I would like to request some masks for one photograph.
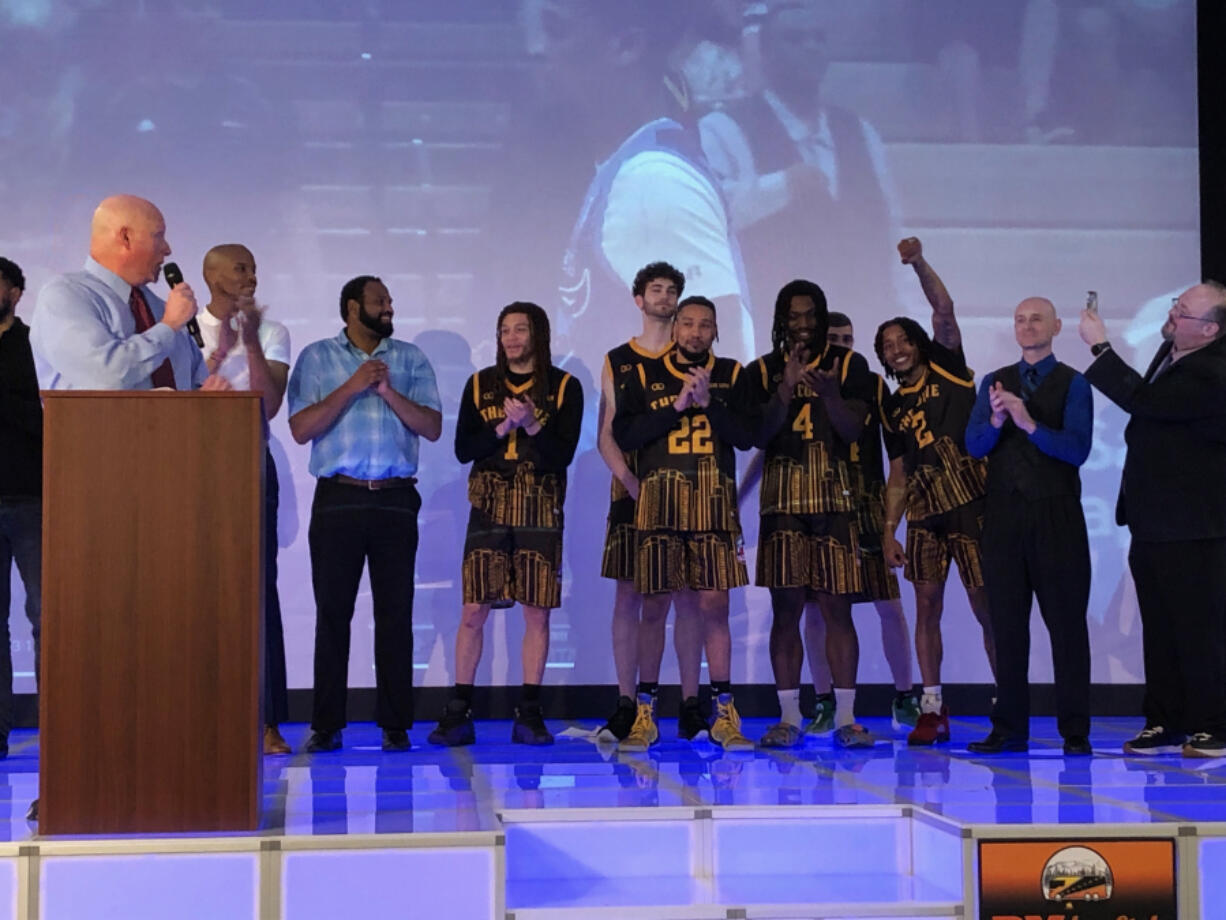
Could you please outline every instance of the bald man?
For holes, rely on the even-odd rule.
[[[1086,526],[1080,498],[1079,468],[1090,454],[1093,416],[1091,388],[1083,375],[1056,360],[1051,343],[1063,326],[1051,301],[1034,296],[1022,301],[1013,313],[1015,338],[1022,351],[1021,360],[984,376],[967,428],[966,445],[971,455],[988,459],[987,490],[982,542],[983,568],[997,655],[997,697],[992,716],[992,730],[983,740],[967,746],[978,755],[1027,750],[1029,734],[1029,622],[1035,597],[1051,637],[1058,723],[1066,755],[1089,755],[1089,696],[1090,658],[1086,617],[1090,586],[1090,558]]]
[[[128,194],[106,198],[95,210],[91,224],[90,253],[83,270],[56,277],[41,290],[31,324],[31,342],[44,388],[54,389],[134,390],[160,388],[189,389],[229,389],[223,378],[208,373],[203,356],[183,329],[198,309],[189,285],[179,284],[164,301],[145,287],[158,278],[163,261],[171,254],[163,215],[151,202]]]
[[[285,325],[267,318],[254,300],[257,287],[256,261],[250,250],[241,244],[221,244],[210,249],[203,260],[203,274],[211,299],[198,318],[208,370],[222,377],[235,389],[262,392],[265,418],[270,420],[278,413],[286,390],[290,360],[290,337]],[[265,569],[265,652],[264,685],[265,721],[263,748],[265,754],[290,754],[292,749],[279,732],[279,724],[288,719],[287,678],[282,622],[277,583],[277,522],[280,491],[277,472],[271,452],[266,448],[265,526],[264,537]]]

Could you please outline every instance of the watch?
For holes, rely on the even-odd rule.
[[[1098,343],[1091,346],[1090,351],[1091,355],[1095,357],[1099,356],[1104,352],[1111,349],[1111,345],[1107,340],[1102,342]]]

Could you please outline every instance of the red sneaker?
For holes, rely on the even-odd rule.
[[[943,704],[939,714],[926,712],[920,714],[916,726],[908,735],[907,742],[909,746],[931,746],[938,743],[946,743],[950,742],[949,718],[948,707]]]

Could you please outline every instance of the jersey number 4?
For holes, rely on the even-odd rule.
[[[811,416],[811,403],[806,402],[798,413],[791,427],[793,431],[799,433],[803,439],[807,441],[812,439],[814,435],[814,428]]]
[[[712,434],[709,419],[704,415],[682,416],[680,427],[668,435],[668,449],[670,454],[713,454]]]

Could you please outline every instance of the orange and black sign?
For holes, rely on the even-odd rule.
[[[979,920],[1118,920],[1121,916],[1138,920],[1176,920],[1176,888],[1175,843],[1172,839],[1070,839],[1062,840],[1001,840],[979,842]]]

